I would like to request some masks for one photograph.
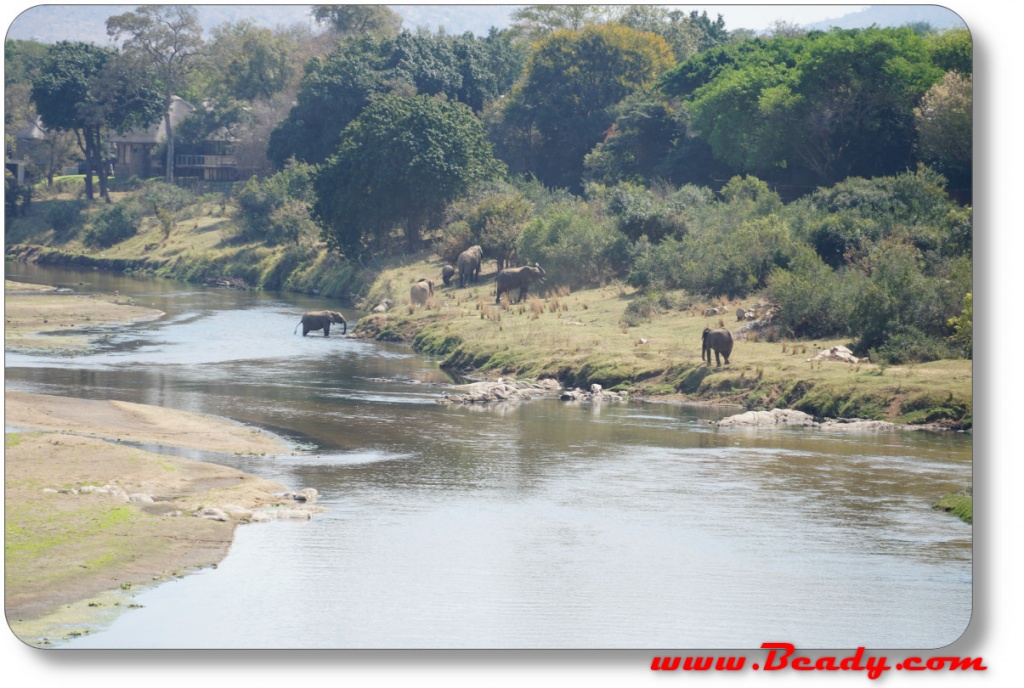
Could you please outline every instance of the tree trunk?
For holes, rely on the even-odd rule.
[[[94,155],[93,151],[94,145],[93,139],[90,132],[87,130],[83,132],[84,143],[85,167],[85,192],[87,200],[91,202],[94,200],[94,194],[92,174],[92,167],[94,163]]]
[[[166,99],[166,107],[164,117],[164,121],[167,145],[167,151],[165,167],[165,181],[168,183],[174,183],[174,142],[171,119],[172,94],[168,93]]]

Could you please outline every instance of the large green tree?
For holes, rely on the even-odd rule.
[[[393,36],[399,32],[403,20],[397,13],[383,5],[359,5],[338,4],[334,5],[315,5],[311,14],[318,24],[328,26],[341,36],[358,35],[372,33],[387,36]]]
[[[62,41],[50,47],[43,67],[33,81],[31,97],[46,128],[73,133],[77,138],[87,165],[85,188],[89,200],[94,198],[93,173],[98,173],[101,195],[108,199],[106,167],[103,163],[104,137],[109,130],[124,131],[130,128],[147,126],[159,120],[161,101],[146,79],[113,51],[90,43]]]
[[[279,168],[290,158],[318,164],[335,150],[342,130],[380,93],[394,93],[405,96],[442,94],[451,100],[462,102],[478,111],[512,85],[524,60],[523,52],[498,31],[483,39],[467,34],[456,36],[424,31],[404,32],[395,37],[355,36],[341,42],[330,54],[307,63],[294,108],[272,135],[268,155]]]
[[[420,248],[422,231],[429,223],[438,219],[445,205],[463,194],[474,183],[497,175],[501,169],[493,157],[479,120],[467,106],[438,97],[420,96],[405,98],[389,94],[377,97],[342,133],[337,151],[320,166],[314,182],[315,198],[313,214],[330,246],[349,254],[361,252],[368,247],[386,245],[393,229],[402,226],[409,251]]]
[[[672,51],[662,37],[613,23],[589,25],[578,31],[557,30],[539,42],[530,57],[523,81],[515,87],[494,122],[494,129],[519,131],[518,138],[504,136],[504,145],[513,160],[518,158],[527,169],[548,185],[579,189],[585,155],[606,135],[614,119],[612,108],[627,96],[652,85],[673,63]]]
[[[124,54],[151,70],[161,88],[165,107],[164,122],[167,144],[165,178],[167,182],[174,182],[174,139],[170,109],[173,97],[184,87],[187,77],[200,56],[203,48],[202,30],[196,9],[189,5],[143,5],[135,10],[107,18],[107,34],[116,40],[124,39],[121,47]]]
[[[919,99],[943,74],[931,61],[923,38],[909,29],[873,29],[812,32],[805,37],[749,41],[709,51],[680,66],[666,79],[665,90],[685,99],[693,131],[712,146],[715,156],[737,171],[753,173],[767,179],[812,185],[829,184],[851,175],[873,176],[897,173],[913,164],[916,133],[913,110]]]
[[[955,71],[948,73],[925,94],[915,112],[919,137],[919,154],[921,159],[943,173],[954,187],[967,189],[971,187],[973,160],[973,80],[970,74],[965,76]]]

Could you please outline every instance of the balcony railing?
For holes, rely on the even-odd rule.
[[[237,163],[235,156],[215,155],[181,155],[176,157],[176,165],[180,168],[216,168],[235,167]]]

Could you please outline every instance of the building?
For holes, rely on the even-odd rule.
[[[232,152],[232,141],[224,130],[202,142],[190,144],[175,142],[175,179],[195,179],[207,181],[236,181],[249,175],[240,175],[236,159]],[[122,135],[112,135],[109,140],[114,144],[116,152],[114,167],[115,177],[122,179],[135,177],[143,179],[164,176],[165,159],[160,154],[166,141],[165,123],[161,121],[144,130],[134,130]],[[194,106],[175,96],[172,101],[170,109],[172,127],[176,127],[196,110]]]

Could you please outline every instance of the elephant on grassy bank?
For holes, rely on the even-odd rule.
[[[712,349],[715,355],[716,367],[721,367],[721,360],[720,356],[724,358],[727,366],[729,363],[729,357],[733,348],[733,338],[730,331],[726,329],[716,329],[704,328],[702,335],[702,363],[706,359],[710,367]]]
[[[476,245],[464,251],[459,256],[457,262],[457,268],[459,276],[459,284],[460,288],[464,287],[467,283],[478,281],[483,253],[482,246]]]
[[[330,328],[332,323],[343,325],[343,335],[347,333],[347,322],[341,313],[326,310],[324,311],[314,311],[305,313],[296,328],[301,325],[303,330],[302,335],[306,336],[310,331],[323,330],[325,337],[329,336]]]
[[[418,305],[426,306],[428,299],[433,296],[433,288],[434,282],[431,280],[421,279],[413,284],[410,290],[410,299],[411,303],[414,307]]]
[[[450,286],[452,279],[455,274],[455,268],[449,264],[445,264],[442,270],[442,280],[445,287]]]
[[[518,288],[520,303],[525,297],[529,287],[532,283],[542,280],[546,273],[539,265],[513,268],[507,268],[499,272],[496,278],[496,303],[500,304],[502,294]]]

